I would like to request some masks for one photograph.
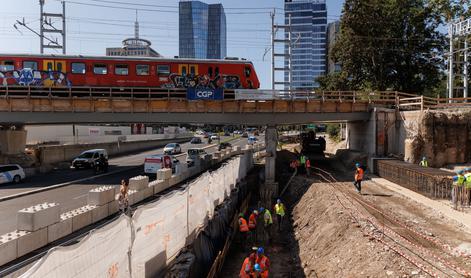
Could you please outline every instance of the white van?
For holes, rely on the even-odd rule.
[[[8,165],[0,165],[0,184],[12,182],[15,183],[19,183],[23,180],[24,180],[26,176],[22,167],[16,164],[10,164]]]
[[[84,168],[89,168],[94,167],[95,163],[102,154],[103,154],[106,160],[108,160],[108,155],[106,150],[104,149],[91,149],[93,150],[88,150],[83,152],[77,157],[72,161],[72,165],[75,169]]]
[[[168,155],[156,154],[158,155],[151,155],[146,157],[144,163],[144,171],[147,175],[148,174],[156,175],[159,169],[170,168],[172,169],[172,173],[175,173],[175,169],[177,164],[180,163],[179,160],[172,156]]]

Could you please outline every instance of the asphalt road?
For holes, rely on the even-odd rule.
[[[87,204],[87,196],[89,190],[102,185],[113,185],[118,186],[121,180],[142,174],[144,174],[143,164],[145,156],[152,154],[160,154],[164,151],[162,147],[157,149],[136,154],[110,159],[110,175],[95,178],[75,183],[58,188],[12,199],[0,202],[0,235],[6,233],[10,232],[16,229],[16,214],[18,210],[37,204],[48,202],[56,202],[61,204],[61,213],[83,206]],[[19,192],[32,190],[65,182],[69,182],[89,176],[93,176],[93,171],[89,169],[87,170],[60,170],[47,175],[42,175],[37,178],[33,178],[28,182],[17,185],[6,185],[0,186],[0,197],[18,193]],[[234,146],[243,146],[247,144],[247,138],[240,138],[230,142]],[[204,147],[209,144],[199,144],[195,145],[187,143],[181,144],[183,153],[190,147]],[[214,153],[218,147],[212,147],[205,150],[209,153]],[[180,155],[176,157],[181,161],[186,160],[186,155]],[[221,137],[222,140],[230,137]],[[120,170],[113,174],[112,172]]]

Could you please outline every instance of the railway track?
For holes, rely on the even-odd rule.
[[[349,214],[352,219],[361,229],[364,235],[381,243],[389,248],[431,277],[471,277],[471,271],[462,268],[458,265],[463,265],[465,260],[471,259],[468,254],[456,252],[451,247],[440,240],[423,233],[407,225],[390,213],[385,211],[346,188],[328,170],[316,167],[312,167],[319,178],[329,184],[336,199],[339,203]]]

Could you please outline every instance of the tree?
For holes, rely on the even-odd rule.
[[[319,88],[320,90],[329,91],[339,90],[344,91],[350,90],[350,83],[347,77],[344,73],[336,72],[334,73],[323,76],[320,76],[316,78],[316,80],[319,84]]]
[[[436,87],[441,82],[441,72],[444,67],[443,58],[443,51],[446,44],[444,35],[438,31],[442,18],[439,11],[428,3],[429,0],[345,0],[339,36],[333,50],[334,59],[342,65],[342,76],[348,76],[350,89],[393,90],[415,93],[422,93]]]

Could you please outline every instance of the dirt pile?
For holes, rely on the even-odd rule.
[[[358,225],[350,217],[351,212],[342,207],[328,184],[316,182],[310,183],[314,180],[300,177],[296,177],[290,190],[290,197],[288,201],[293,204],[292,220],[295,237],[298,242],[300,251],[299,255],[304,272],[307,277],[408,277],[419,272],[396,254],[390,251],[381,244],[368,237],[365,237]]]

